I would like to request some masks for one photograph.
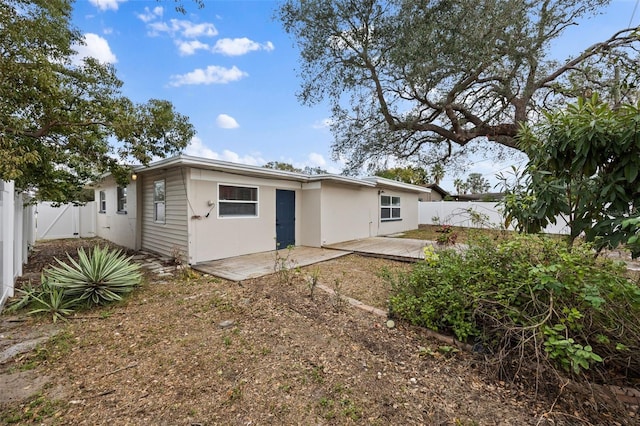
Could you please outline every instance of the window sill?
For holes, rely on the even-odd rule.
[[[106,211],[98,211],[99,214],[106,214]]]
[[[381,219],[381,222],[395,222],[402,221],[402,218],[396,218],[392,219]]]
[[[127,211],[117,211],[116,213],[120,215],[126,215],[127,213]]]

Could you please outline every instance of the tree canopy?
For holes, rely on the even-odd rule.
[[[17,188],[37,190],[37,198],[60,202],[77,201],[83,185],[109,171],[120,181],[124,181],[128,173],[125,161],[146,164],[156,157],[161,157],[181,151],[195,133],[187,117],[177,113],[168,101],[153,99],[138,105],[120,93],[122,85],[113,66],[89,58],[79,61],[73,48],[83,43],[83,37],[71,24],[72,4],[70,0],[8,0],[0,3],[0,180],[15,180]]]
[[[314,175],[328,174],[329,172],[321,167],[317,167],[305,166],[304,168],[300,168],[296,167],[289,163],[276,161],[271,161],[263,165],[264,168],[267,168],[277,170]]]
[[[634,28],[620,31],[569,58],[559,61],[550,56],[551,45],[569,27],[599,11],[610,0],[531,0],[491,0],[481,2],[466,0],[285,0],[278,12],[285,30],[294,37],[300,49],[302,87],[299,96],[303,104],[311,105],[326,100],[331,101],[333,113],[334,156],[348,159],[347,167],[354,171],[365,165],[372,168],[389,157],[432,163],[445,159],[475,140],[488,140],[493,146],[522,149],[516,136],[520,125],[541,112],[589,91],[609,96],[615,103],[636,95],[638,31]]]
[[[415,166],[410,166],[406,167],[397,167],[389,169],[375,171],[375,175],[381,177],[389,179],[416,185],[423,185],[429,183],[429,174],[427,169]]]

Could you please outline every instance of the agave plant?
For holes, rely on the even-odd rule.
[[[139,265],[131,262],[131,257],[127,257],[119,250],[111,251],[107,248],[95,247],[88,256],[82,247],[78,251],[79,260],[75,261],[71,256],[67,255],[69,259],[68,264],[56,259],[59,264],[46,271],[47,279],[51,285],[62,289],[66,297],[81,301],[86,301],[91,305],[100,305],[123,299],[121,295],[132,291],[140,282],[142,278]]]
[[[51,315],[54,323],[59,319],[64,320],[67,315],[73,313],[75,306],[79,303],[78,299],[69,300],[63,289],[49,285],[47,281],[43,279],[42,284],[41,292],[32,294],[31,297],[38,307],[32,310],[28,313],[29,315],[41,313],[47,313]]]

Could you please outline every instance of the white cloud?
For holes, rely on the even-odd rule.
[[[126,2],[126,0],[89,0],[90,3],[94,6],[103,11],[110,10],[118,10],[119,6],[119,2],[120,3]]]
[[[170,85],[176,87],[184,85],[198,85],[203,84],[207,85],[212,84],[224,84],[239,80],[249,75],[246,72],[242,71],[235,66],[228,68],[212,65],[204,69],[196,69],[193,71],[186,74],[178,75],[172,75]]]
[[[274,50],[274,46],[272,42],[261,44],[244,37],[245,38],[233,38],[235,39],[225,38],[218,40],[212,50],[215,53],[220,53],[229,56],[236,56],[243,55],[251,51],[263,50],[270,51]]]
[[[172,19],[168,22],[152,22],[147,24],[150,31],[149,34],[154,36],[165,33],[172,37],[179,35],[186,38],[209,37],[217,36],[218,32],[213,23],[199,23],[199,24],[184,20]]]
[[[312,166],[321,167],[322,167],[326,166],[327,162],[326,161],[322,155],[317,153],[310,153],[308,157],[309,161]]]
[[[82,59],[89,57],[92,57],[103,63],[116,63],[117,59],[111,50],[107,40],[93,33],[88,33],[84,35],[84,45],[79,45],[73,46],[77,53],[73,58],[73,63],[77,65],[81,63]]]
[[[254,154],[241,156],[237,153],[230,150],[223,150],[222,153],[215,152],[204,144],[201,139],[196,136],[191,141],[185,150],[185,154],[199,157],[250,165],[261,165],[267,163],[258,152]]]
[[[240,127],[236,120],[232,117],[226,114],[220,114],[216,119],[216,123],[220,128],[227,129],[234,129]]]
[[[163,13],[163,7],[159,6],[154,7],[156,8],[150,9],[149,7],[145,7],[144,12],[136,15],[141,20],[146,23],[150,22],[158,18],[162,17]]]
[[[328,128],[332,125],[332,121],[330,118],[326,118],[320,121],[316,121],[316,122],[312,124],[312,128],[317,129],[323,129]]]
[[[198,50],[207,50],[210,48],[208,44],[201,42],[197,40],[186,41],[176,40],[176,44],[178,47],[180,54],[184,56],[192,55]]]

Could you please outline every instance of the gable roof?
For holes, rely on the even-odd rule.
[[[305,183],[328,181],[335,183],[365,187],[393,188],[413,192],[430,192],[430,189],[378,177],[357,178],[334,174],[309,175],[301,173],[278,170],[261,167],[192,156],[182,154],[177,156],[164,159],[151,163],[147,166],[140,165],[133,167],[133,171],[138,174],[160,169],[183,166],[254,177],[283,179]]]

